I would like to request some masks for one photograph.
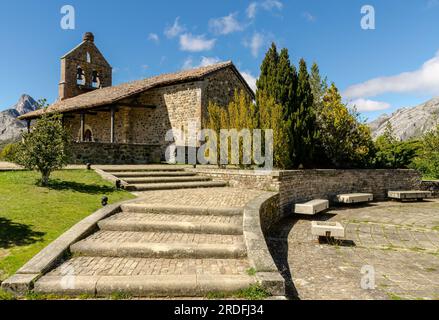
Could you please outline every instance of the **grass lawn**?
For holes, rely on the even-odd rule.
[[[55,172],[51,177],[51,182],[48,188],[39,187],[35,184],[39,178],[39,174],[35,172],[22,171],[12,172],[0,172],[0,282],[11,275],[42,249],[75,224],[101,207],[101,199],[104,194],[109,198],[109,203],[113,203],[134,198],[130,193],[114,189],[112,184],[104,180],[93,171],[81,170],[65,170]]]

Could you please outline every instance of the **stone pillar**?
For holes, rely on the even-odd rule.
[[[113,106],[111,109],[111,119],[110,138],[110,143],[114,144],[115,142],[115,109]]]
[[[85,113],[81,113],[80,116],[80,142],[84,142],[85,126]]]

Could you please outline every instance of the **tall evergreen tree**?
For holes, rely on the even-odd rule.
[[[291,64],[289,56],[288,49],[284,48],[281,51],[277,68],[277,78],[276,85],[275,89],[273,93],[276,103],[280,104],[283,108],[284,117],[287,121],[295,107],[296,100],[297,80],[297,74],[295,66]]]
[[[279,56],[276,45],[273,42],[272,45],[268,51],[261,65],[261,70],[259,78],[257,81],[257,90],[263,90],[267,92],[274,92],[277,82],[277,69],[279,61]]]
[[[325,94],[328,89],[327,78],[322,79],[318,65],[314,62],[311,68],[310,77],[310,84],[314,99],[314,108],[316,111],[318,113],[322,106],[322,101]]]
[[[313,107],[314,100],[311,87],[306,63],[304,59],[301,59],[299,64],[298,85],[296,94],[297,102],[297,109],[293,111],[291,116],[292,132],[292,138],[294,147],[293,160],[294,165],[298,166],[302,165],[306,167],[313,165],[314,157],[314,145],[317,139],[317,134],[316,119]]]

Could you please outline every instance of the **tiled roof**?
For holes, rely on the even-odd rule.
[[[31,112],[21,116],[19,120],[36,118],[46,113],[63,113],[81,110],[85,110],[101,106],[113,104],[121,100],[153,88],[187,82],[200,80],[206,76],[214,72],[231,66],[238,74],[242,78],[236,68],[231,61],[229,61],[195,69],[182,71],[175,73],[165,74],[145,79],[122,84],[115,86],[99,89],[79,95],[75,97],[59,101],[46,108]],[[252,92],[247,83],[242,79],[251,92]]]

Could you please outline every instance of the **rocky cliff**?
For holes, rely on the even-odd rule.
[[[390,115],[385,114],[369,124],[372,130],[373,137],[375,138],[383,134],[388,120],[390,122],[394,130],[395,135],[402,140],[407,140],[420,137],[427,132],[439,124],[439,96],[427,102],[412,108],[402,108]]]
[[[15,105],[4,111],[0,112],[0,143],[8,141],[12,141],[17,140],[20,136],[21,132],[26,128],[26,123],[17,119],[17,117],[21,115],[35,110],[37,106],[36,101],[31,97],[29,95],[23,94]]]

